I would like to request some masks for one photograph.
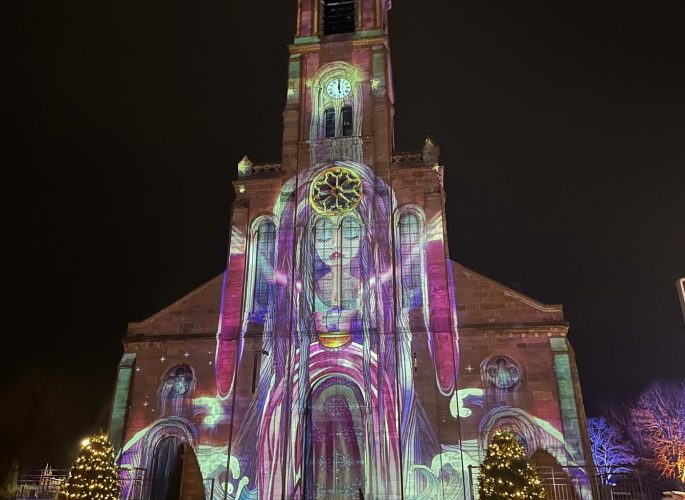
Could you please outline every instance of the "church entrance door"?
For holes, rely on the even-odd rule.
[[[360,396],[357,386],[341,378],[333,377],[319,384],[313,391],[307,411],[306,427],[305,474],[305,498],[314,500],[343,500],[363,498],[365,487],[365,433],[363,400]]]
[[[181,458],[182,446],[182,442],[178,437],[170,436],[160,440],[156,447],[150,470],[150,500],[174,500],[179,499],[182,461]]]

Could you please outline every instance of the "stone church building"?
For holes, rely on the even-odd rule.
[[[428,137],[421,151],[403,153],[394,151],[394,94],[388,36],[389,0],[298,0],[296,35],[289,49],[289,67],[286,94],[281,162],[255,165],[246,157],[238,164],[225,271],[153,316],[129,326],[117,380],[109,431],[124,473],[124,493],[145,498],[280,499],[358,499],[471,498],[490,435],[499,427],[512,430],[535,461],[567,479],[581,499],[585,472],[591,461],[578,375],[561,306],[543,304],[451,261],[448,254],[443,170],[437,145]]]

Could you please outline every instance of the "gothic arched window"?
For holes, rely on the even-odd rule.
[[[399,240],[401,284],[402,296],[402,307],[407,308],[423,307],[422,272],[421,223],[417,215],[413,213],[406,213],[400,216],[399,225]]]
[[[331,306],[333,298],[334,282],[334,272],[337,272],[332,255],[336,250],[337,244],[332,223],[329,218],[321,218],[316,221],[314,236],[314,248],[317,258],[315,258],[314,283],[317,300],[315,306],[315,310],[320,311],[325,311]]]
[[[341,114],[342,112],[342,128],[344,137],[349,137],[353,135],[353,109],[351,105],[347,105],[342,108]]]
[[[341,308],[345,310],[355,309],[354,305],[357,299],[359,291],[359,283],[360,265],[357,256],[359,251],[361,227],[355,217],[348,216],[342,221],[341,228],[341,242],[340,261],[343,268],[340,274],[341,301]]]
[[[323,27],[324,35],[329,35],[343,33],[351,33],[355,31],[355,14],[356,0],[323,0],[323,8],[324,12],[323,23]]]
[[[360,248],[361,226],[359,221],[353,216],[346,216],[341,222],[336,218],[323,217],[318,219],[315,225],[314,236],[315,267],[314,271],[315,311],[346,310],[353,310],[358,308],[357,302],[359,294],[360,278],[360,261],[358,256]]]
[[[275,259],[276,228],[274,222],[263,222],[257,230],[254,278],[253,307],[253,312],[260,312],[266,310],[271,296],[273,292],[273,279]]]
[[[336,134],[336,114],[334,108],[326,108],[324,113],[325,131],[325,138],[334,138]]]
[[[501,390],[508,390],[513,388],[521,381],[521,370],[517,362],[508,356],[498,355],[491,357],[484,361],[482,368],[482,373],[483,381],[485,386]]]
[[[179,365],[168,370],[163,380],[159,390],[160,416],[185,416],[190,409],[190,401],[194,384],[194,375],[192,369],[186,365]]]

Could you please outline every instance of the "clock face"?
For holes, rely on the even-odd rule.
[[[335,166],[318,175],[312,184],[310,194],[310,202],[314,210],[323,215],[339,215],[354,209],[360,204],[362,193],[362,182],[360,176],[353,171],[343,167]]]
[[[347,79],[343,78],[336,78],[331,80],[326,87],[326,91],[329,96],[336,99],[340,99],[345,97],[349,95],[352,89],[351,83]]]

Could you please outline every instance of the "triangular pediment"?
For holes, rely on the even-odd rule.
[[[222,273],[189,293],[157,313],[141,322],[130,323],[128,329],[128,337],[139,335],[152,336],[216,334],[219,320],[223,277]]]
[[[458,327],[489,325],[544,325],[564,323],[563,310],[562,305],[550,305],[544,304],[515,290],[477,273],[458,263],[451,262],[453,275],[455,304],[457,312]]]

